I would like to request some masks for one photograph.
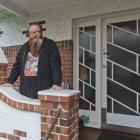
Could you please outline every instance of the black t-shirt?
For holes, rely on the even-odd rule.
[[[32,98],[38,98],[37,93],[38,89],[37,91],[37,80],[38,66],[38,62],[39,58],[37,57],[32,56],[32,55],[29,51],[28,55],[27,60],[25,64],[24,75],[24,84],[23,82],[24,86],[22,87],[24,87],[23,91],[25,96]]]

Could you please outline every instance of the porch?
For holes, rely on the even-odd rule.
[[[57,44],[61,57],[62,63],[63,81],[65,81],[71,86],[68,88],[76,90],[81,89],[79,116],[83,116],[87,119],[85,123],[85,127],[81,128],[80,133],[80,140],[85,139],[97,138],[105,128],[109,133],[111,129],[115,133],[133,137],[139,139],[140,131],[140,85],[139,87],[140,79],[140,4],[140,0],[106,0],[71,0],[73,1],[65,0],[42,0],[40,1],[34,0],[34,2],[27,0],[20,1],[15,0],[11,0],[7,2],[4,0],[0,0],[0,61],[4,68],[1,69],[0,78],[0,83],[5,82],[12,66],[15,60],[15,57],[21,45],[27,41],[27,28],[30,23],[35,22],[39,22],[43,28],[43,34],[49,38],[53,39]],[[17,81],[14,86],[19,86],[19,81]]]

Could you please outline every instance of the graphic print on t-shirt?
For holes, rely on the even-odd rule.
[[[38,68],[38,57],[36,57],[32,56],[32,55],[29,51],[28,56],[25,66],[24,75],[27,76],[34,76],[32,77],[37,76]]]

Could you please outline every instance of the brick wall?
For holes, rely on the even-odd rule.
[[[6,64],[0,64],[0,84],[2,84],[6,82],[7,78],[7,69],[8,65]]]
[[[79,132],[78,124],[79,116],[79,98],[80,96],[79,91],[72,90],[62,91],[53,91],[49,90],[51,91],[45,91],[47,92],[41,91],[39,93],[39,99],[41,102],[40,106],[41,118],[41,137],[44,138],[46,134],[49,130],[54,121],[54,117],[55,118],[59,108],[60,109],[61,109],[60,115],[55,125],[49,138],[51,138],[48,140],[78,140]]]
[[[0,132],[0,139],[3,138],[10,140],[19,140],[24,137],[25,138],[27,134],[26,133],[25,131],[22,131],[14,129],[13,132],[13,134],[5,133],[4,132]]]
[[[8,62],[7,73],[7,78],[11,70],[12,66],[15,61],[16,55],[21,46],[11,46],[9,47],[4,48],[6,47],[4,47],[2,48],[7,58]],[[17,86],[15,87],[19,86],[19,78],[14,84],[14,86]]]
[[[1,126],[0,131],[0,139],[5,138],[11,140],[20,140],[25,138],[26,139],[42,140],[48,133],[52,126],[57,113],[59,109],[61,110],[60,114],[57,119],[55,124],[49,137],[49,140],[78,140],[79,132],[79,126],[78,128],[79,120],[79,105],[80,91],[78,90],[47,90],[39,91],[39,100],[35,100],[27,98],[22,95],[19,95],[14,89],[5,87],[0,87],[0,105],[1,103],[0,110],[1,110],[0,121]]]
[[[73,49],[72,40],[65,40],[63,41],[57,41],[56,43],[58,47],[60,54],[62,63],[62,67],[63,81],[67,81],[68,83],[69,85],[70,83],[70,88],[72,88],[73,82]],[[6,56],[8,60],[7,76],[8,76],[11,70],[12,66],[15,61],[16,55],[18,51],[21,46],[19,45],[20,46],[15,46],[5,47],[1,48],[3,49]],[[14,84],[14,86],[19,86],[19,78]]]
[[[62,64],[62,69],[63,81],[67,81],[70,85],[71,89],[72,88],[73,82],[73,47],[72,40],[66,40],[64,41],[60,41],[56,42],[57,45],[60,53]]]

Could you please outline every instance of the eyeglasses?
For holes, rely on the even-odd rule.
[[[40,34],[42,32],[40,31],[35,31],[33,32],[29,32],[29,36],[34,36],[36,34]]]

